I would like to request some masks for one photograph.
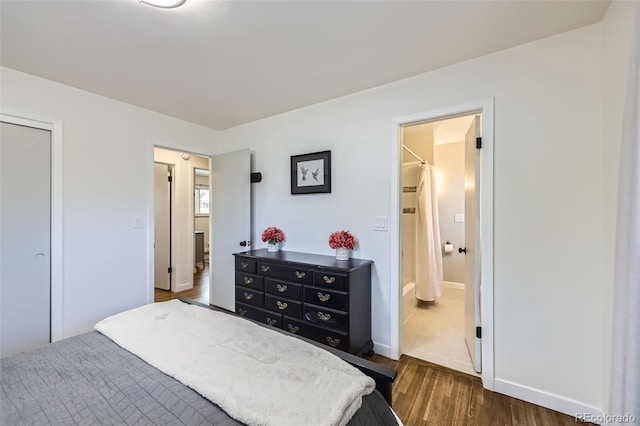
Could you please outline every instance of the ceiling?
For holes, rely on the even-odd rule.
[[[563,1],[457,1],[361,1],[189,0],[178,9],[159,9],[131,0],[0,0],[0,65],[216,129],[224,129],[429,71],[599,21],[611,0]]]
[[[465,116],[417,124],[403,127],[403,134],[430,132],[433,134],[433,145],[439,145],[460,142],[464,142],[466,134],[470,127],[474,117],[474,114]]]

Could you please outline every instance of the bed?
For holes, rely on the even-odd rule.
[[[274,387],[272,392],[259,391],[263,385],[253,381],[252,374],[229,381],[209,377],[208,365],[214,364],[217,378],[223,376],[234,367],[215,363],[203,364],[199,361],[189,361],[189,370],[193,373],[193,365],[198,365],[199,382],[204,383],[205,389],[183,385],[184,377],[172,370],[181,358],[170,358],[169,351],[180,357],[182,344],[167,343],[167,347],[145,352],[135,348],[127,350],[127,340],[112,334],[107,319],[96,326],[104,333],[94,331],[60,341],[1,360],[0,371],[0,424],[23,425],[69,424],[134,425],[226,425],[287,423],[287,410],[306,410],[302,397],[305,392],[298,392],[293,398],[283,389],[296,385],[295,377]],[[321,359],[327,351],[339,357],[373,379],[376,390],[362,397],[352,416],[332,424],[365,425],[398,425],[399,421],[391,409],[391,385],[396,375],[395,371],[341,351],[322,346]],[[206,316],[223,314],[222,319],[253,327],[270,342],[280,333],[294,345],[304,345],[316,354],[320,345],[281,330],[275,330],[211,307],[183,299],[168,306],[186,310]],[[320,392],[311,401],[338,398],[339,390],[319,383],[308,388]],[[286,416],[270,423],[271,415],[260,418],[262,402],[255,400],[257,394],[263,395],[267,401],[280,401],[280,405],[269,406],[275,418]],[[212,384],[220,391],[224,386],[223,396],[233,399],[216,404],[201,395],[209,395],[206,387]],[[127,330],[144,322],[118,316],[119,324],[127,324]],[[267,348],[254,363],[259,366],[270,364]],[[316,415],[313,425],[327,422],[323,415]],[[236,407],[245,407],[245,413],[237,416]],[[254,344],[264,346],[260,339],[253,337]],[[139,325],[141,334],[152,335]],[[140,342],[134,333],[131,341]],[[154,321],[162,315],[155,311]],[[163,304],[151,304],[150,309]],[[106,321],[108,326],[98,327]],[[169,367],[162,365],[167,360]],[[238,421],[249,418],[247,422]]]

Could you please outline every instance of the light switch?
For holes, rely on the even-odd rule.
[[[454,214],[454,222],[459,223],[464,223],[465,219],[465,217],[464,213],[456,213],[458,214]]]
[[[384,216],[377,216],[379,217],[374,217],[374,231],[388,231],[388,218]]]
[[[134,220],[134,229],[143,229],[143,225],[144,225],[142,217],[136,216]]]

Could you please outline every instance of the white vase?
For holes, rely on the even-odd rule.
[[[267,247],[267,251],[270,252],[276,252],[280,250],[279,242],[275,242],[277,243],[268,243]]]
[[[344,247],[340,247],[336,248],[336,260],[348,260],[349,258],[349,249],[348,249]]]

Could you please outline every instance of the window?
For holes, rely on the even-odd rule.
[[[195,215],[209,215],[209,188],[205,187],[196,187],[195,192]]]

